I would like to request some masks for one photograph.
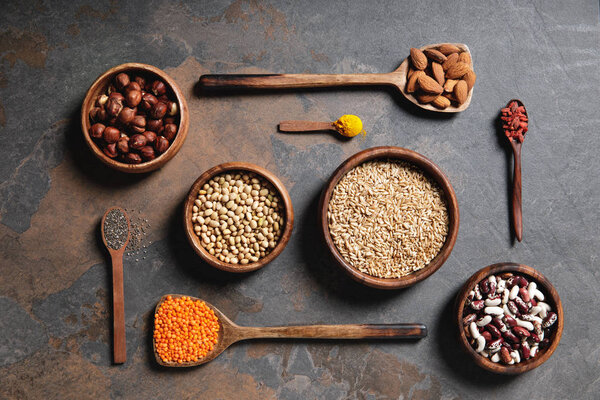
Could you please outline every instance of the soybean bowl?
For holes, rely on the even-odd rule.
[[[534,268],[523,264],[507,262],[490,265],[483,268],[472,275],[463,286],[457,295],[455,307],[456,311],[457,332],[460,345],[475,363],[482,368],[495,373],[512,375],[530,371],[547,361],[556,349],[561,339],[564,323],[564,317],[561,300],[556,290],[547,278]],[[535,357],[510,365],[506,365],[501,362],[494,362],[478,353],[469,342],[465,332],[463,320],[465,312],[467,299],[471,291],[482,281],[493,275],[499,275],[509,273],[523,276],[530,282],[535,282],[540,290],[545,296],[544,300],[551,308],[556,315],[556,321],[550,333],[548,346],[539,350]]]
[[[96,158],[109,167],[127,173],[143,173],[155,170],[161,167],[177,154],[186,139],[189,125],[189,113],[186,99],[181,90],[173,79],[166,73],[160,69],[150,65],[139,63],[126,63],[114,67],[101,74],[88,89],[81,108],[81,126],[84,140]],[[153,159],[136,164],[127,163],[107,156],[97,142],[92,139],[91,134],[92,123],[90,119],[90,111],[96,106],[99,96],[107,93],[117,76],[122,73],[132,76],[139,76],[150,82],[155,80],[162,81],[166,87],[166,94],[177,106],[178,113],[174,118],[177,130],[172,141],[167,149]],[[131,135],[135,133],[127,131],[126,127],[122,127],[121,133]]]
[[[453,189],[448,179],[438,166],[422,155],[413,151],[399,147],[384,146],[372,148],[359,152],[342,163],[330,178],[322,193],[319,208],[319,222],[325,242],[336,263],[353,279],[368,286],[381,289],[396,289],[408,287],[427,278],[435,272],[442,266],[449,256],[455,243],[459,226],[459,214],[458,203]],[[364,272],[355,267],[347,255],[346,258],[337,246],[333,236],[330,227],[328,215],[330,204],[336,187],[347,174],[359,166],[378,161],[388,161],[392,163],[399,163],[417,171],[439,189],[440,195],[445,203],[447,215],[447,234],[438,252],[426,265],[415,271],[406,275],[397,277],[382,277]],[[377,232],[377,225],[372,229]],[[399,220],[392,223],[401,224]],[[402,245],[398,240],[398,245]]]
[[[204,172],[193,184],[184,203],[184,225],[188,241],[196,252],[205,262],[214,267],[228,272],[241,273],[257,270],[275,259],[283,250],[291,237],[294,217],[291,199],[282,182],[271,172],[254,164],[239,162],[232,162],[218,165]],[[206,196],[206,190],[213,191],[209,184],[217,178],[223,187],[231,188],[230,182],[236,182],[247,189],[241,181],[250,180],[256,193],[236,194],[236,200],[228,198],[234,190],[226,189],[213,199],[206,199],[204,203],[209,202],[207,206],[199,200],[199,196]],[[203,208],[211,211],[202,216],[202,222],[193,220]],[[213,224],[213,235],[204,234],[207,230],[200,225]],[[256,245],[250,259],[244,251]],[[268,209],[271,215],[260,215]],[[258,246],[261,241],[266,241],[265,245]],[[220,218],[213,218],[218,211]],[[244,202],[240,203],[241,196],[245,197]],[[237,234],[243,228],[246,233]],[[237,246],[241,241],[243,246]],[[244,257],[240,257],[240,251]],[[219,253],[215,251],[218,247]],[[199,225],[203,230],[198,229]]]

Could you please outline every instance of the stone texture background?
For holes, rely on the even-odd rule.
[[[266,399],[356,398],[361,399],[597,398],[600,388],[600,347],[595,335],[598,325],[599,176],[600,34],[598,1],[417,1],[411,2],[220,0],[187,3],[160,1],[76,1],[4,1],[0,18],[0,324],[0,398],[94,399],[117,398],[233,398]],[[340,162],[357,151],[377,145],[397,145],[415,150],[434,160],[449,176],[459,199],[462,225],[454,251],[442,270],[411,289],[393,292],[374,291],[350,281],[332,262],[320,241],[316,224],[316,203],[323,184]],[[460,286],[476,269],[499,261],[516,261],[539,268],[555,285],[563,300],[566,322],[563,338],[554,356],[540,368],[520,377],[499,377],[481,371],[460,352],[453,334],[451,302]],[[182,200],[197,175],[215,164],[233,160],[253,162],[274,171],[289,188],[296,212],[296,225],[288,247],[275,262],[255,273],[238,277],[218,272],[203,264],[186,243],[180,222]],[[105,69],[127,61],[145,62],[166,70],[187,94],[191,113],[190,134],[180,153],[161,170],[144,176],[126,176],[102,167],[84,146],[78,120],[80,104],[89,85]],[[417,343],[257,342],[236,344],[209,366],[184,370],[165,370],[155,365],[150,350],[152,311],[158,298],[165,293],[193,294],[212,302],[241,324],[424,322],[431,334]],[[233,94],[206,97],[195,94],[194,87],[201,73],[304,72],[386,72],[396,69],[411,47],[447,41],[467,43],[472,50],[478,80],[469,110],[449,118],[419,112],[390,90],[369,89]],[[148,225],[144,247],[126,256],[125,277],[128,362],[121,366],[111,366],[109,263],[98,237],[100,215],[113,204],[122,206]],[[509,227],[509,198],[512,161],[508,146],[494,125],[500,108],[514,96],[525,101],[532,126],[523,149],[524,243],[513,243]],[[283,119],[333,120],[346,112],[361,115],[369,135],[346,142],[327,135],[284,135],[275,126]]]

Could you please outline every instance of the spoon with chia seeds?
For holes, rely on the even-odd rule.
[[[112,207],[106,211],[102,219],[101,226],[101,230],[103,241],[111,257],[112,263],[113,307],[113,355],[114,363],[121,364],[126,361],[125,320],[124,309],[123,268],[123,257],[125,250],[130,238],[130,224],[129,219],[125,211],[118,207]]]

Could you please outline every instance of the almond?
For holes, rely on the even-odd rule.
[[[456,101],[456,98],[455,98],[453,93],[443,93],[443,95],[442,96],[450,100],[451,101]]]
[[[443,96],[440,95],[433,100],[432,103],[435,107],[440,109],[444,109],[451,105],[451,101],[447,98]]]
[[[413,74],[415,70],[413,68],[409,66],[408,70],[407,71],[407,80],[410,79],[411,75]]]
[[[427,66],[428,63],[427,58],[424,53],[420,50],[415,48],[411,48],[410,51],[410,57],[412,64],[416,69],[420,70],[424,70]]]
[[[438,95],[421,92],[417,92],[414,96],[420,103],[425,104],[430,103],[438,97],[440,97]]]
[[[467,99],[468,92],[467,87],[467,83],[463,80],[461,80],[457,82],[458,83],[454,86],[454,90],[453,92],[457,102],[462,105]]]
[[[432,60],[433,61],[440,63],[440,64],[446,61],[446,56],[437,50],[433,49],[426,49],[422,52],[426,55],[426,57]]]
[[[414,71],[408,80],[407,84],[405,89],[406,93],[414,93],[417,87],[417,80],[420,75],[425,75],[425,72],[420,70],[416,70],[418,71]]]
[[[461,52],[460,51],[460,50],[457,46],[450,44],[443,44],[439,46],[438,49],[441,53],[447,56],[450,54],[457,53]]]
[[[468,64],[461,62],[457,62],[446,71],[446,78],[453,79],[458,79],[463,77],[467,72],[471,70]]]
[[[448,93],[452,93],[454,88],[454,87],[458,81],[459,80],[447,79],[444,85],[444,92]]]
[[[470,70],[468,73],[463,76],[463,80],[467,83],[468,91],[470,91],[473,87],[475,83],[476,79],[476,74],[473,72],[475,71]]]
[[[459,54],[459,61],[462,62],[466,63],[468,65],[472,64],[471,63],[471,57],[469,53],[467,52],[463,52]]]
[[[423,74],[418,77],[417,81],[419,86],[421,90],[427,93],[439,95],[443,92],[443,88],[437,81],[430,77],[425,74]]]
[[[432,74],[435,79],[439,84],[443,86],[445,82],[444,73],[444,69],[443,71],[442,65],[436,62],[432,62],[431,67]]]
[[[460,56],[456,53],[453,53],[448,56],[447,57],[446,61],[442,64],[443,70],[446,71],[458,61],[459,57]]]

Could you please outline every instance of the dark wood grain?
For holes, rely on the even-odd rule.
[[[454,113],[463,111],[470,105],[473,89],[470,90],[466,101],[458,107],[450,106],[445,109],[439,109],[430,104],[420,104],[412,94],[406,93],[405,89],[409,64],[407,57],[395,71],[388,73],[327,74],[273,74],[251,75],[247,74],[241,75],[202,75],[199,80],[200,85],[205,88],[214,89],[227,89],[231,90],[244,89],[289,89],[357,86],[392,86],[401,92],[403,96],[419,107],[431,111],[441,113]],[[451,43],[464,51],[470,53],[469,49],[465,44]],[[421,50],[438,48],[442,43],[423,46]],[[471,60],[471,69],[473,65]]]
[[[96,157],[106,165],[117,170],[128,173],[145,173],[160,168],[176,155],[186,139],[189,126],[189,112],[186,99],[178,85],[170,76],[160,69],[150,65],[138,63],[126,63],[111,68],[98,77],[90,87],[87,92],[81,107],[81,127],[85,142]],[[121,72],[136,74],[162,80],[175,98],[179,108],[179,126],[175,139],[167,150],[153,160],[137,164],[127,164],[107,157],[92,139],[88,133],[91,126],[89,113],[99,95],[105,93],[111,81]]]
[[[512,148],[514,156],[514,173],[513,180],[512,203],[511,211],[512,213],[513,228],[517,239],[520,243],[522,240],[523,231],[522,214],[522,192],[521,169],[521,156],[522,142],[520,142],[511,138],[508,138]],[[525,109],[525,114],[527,117],[527,112],[522,102],[517,99],[513,99],[508,102],[507,107],[511,102],[515,101]]]
[[[290,120],[288,121],[281,121],[279,124],[279,130],[282,132],[312,132],[333,131],[337,132],[332,122],[301,121],[295,120]]]
[[[275,174],[261,167],[250,163],[238,162],[231,162],[218,165],[204,172],[193,184],[188,194],[184,203],[183,222],[187,237],[189,242],[198,255],[211,266],[229,272],[240,273],[253,271],[261,268],[275,259],[283,250],[287,244],[291,236],[293,228],[294,216],[292,202],[288,192],[283,184]],[[209,253],[201,244],[199,238],[194,232],[194,228],[192,218],[194,202],[197,198],[198,192],[210,179],[227,171],[247,171],[252,172],[264,178],[273,185],[283,202],[285,217],[285,223],[281,229],[283,230],[279,241],[269,254],[255,262],[244,265],[238,264],[225,263]]]
[[[196,362],[176,363],[163,361],[156,350],[156,346],[153,338],[153,351],[158,364],[169,367],[189,367],[204,364],[214,359],[232,344],[240,341],[252,339],[337,339],[345,340],[368,339],[419,339],[427,336],[427,327],[419,323],[389,324],[358,324],[336,325],[310,325],[263,327],[255,327],[239,326],[233,322],[219,310],[208,302],[202,300],[213,310],[219,319],[220,329],[217,343],[214,348],[207,356]],[[168,296],[177,297],[183,297],[183,295],[175,294],[162,296],[155,309],[156,314],[160,306]],[[194,300],[201,300],[195,297],[187,296]]]
[[[126,362],[126,344],[125,323],[124,300],[123,271],[123,256],[131,235],[131,231],[130,222],[127,213],[122,208],[116,207],[110,207],[101,219],[101,232],[103,241],[111,257],[112,267],[113,308],[113,362],[116,364],[121,364]],[[113,210],[117,210],[121,211],[127,220],[128,230],[128,234],[124,244],[120,249],[112,249],[107,245],[104,229],[104,225],[107,214]]]
[[[441,169],[430,160],[422,155],[413,151],[399,147],[383,146],[364,150],[350,157],[340,165],[330,178],[321,195],[319,206],[319,222],[326,244],[338,265],[355,280],[368,286],[381,289],[398,289],[408,287],[427,278],[439,269],[449,257],[457,238],[459,226],[459,211],[457,198],[450,182]],[[448,235],[445,242],[437,256],[424,268],[406,276],[398,278],[381,278],[369,275],[358,270],[348,263],[342,256],[337,249],[330,234],[327,218],[328,205],[335,187],[341,178],[349,171],[355,167],[367,161],[376,159],[386,159],[407,161],[419,167],[430,177],[439,184],[444,193],[449,217]]]
[[[556,290],[547,278],[534,268],[523,264],[506,262],[491,265],[481,269],[471,276],[463,286],[456,297],[456,327],[461,347],[465,350],[477,365],[487,370],[495,373],[513,375],[529,371],[546,362],[556,349],[561,339],[564,325],[564,317],[561,300]],[[521,274],[536,282],[539,288],[545,295],[545,302],[549,304],[558,317],[555,328],[550,337],[550,344],[547,348],[539,350],[536,357],[513,365],[506,365],[499,363],[495,363],[477,353],[469,343],[464,331],[462,321],[466,298],[475,285],[488,276],[502,273],[509,272]]]

